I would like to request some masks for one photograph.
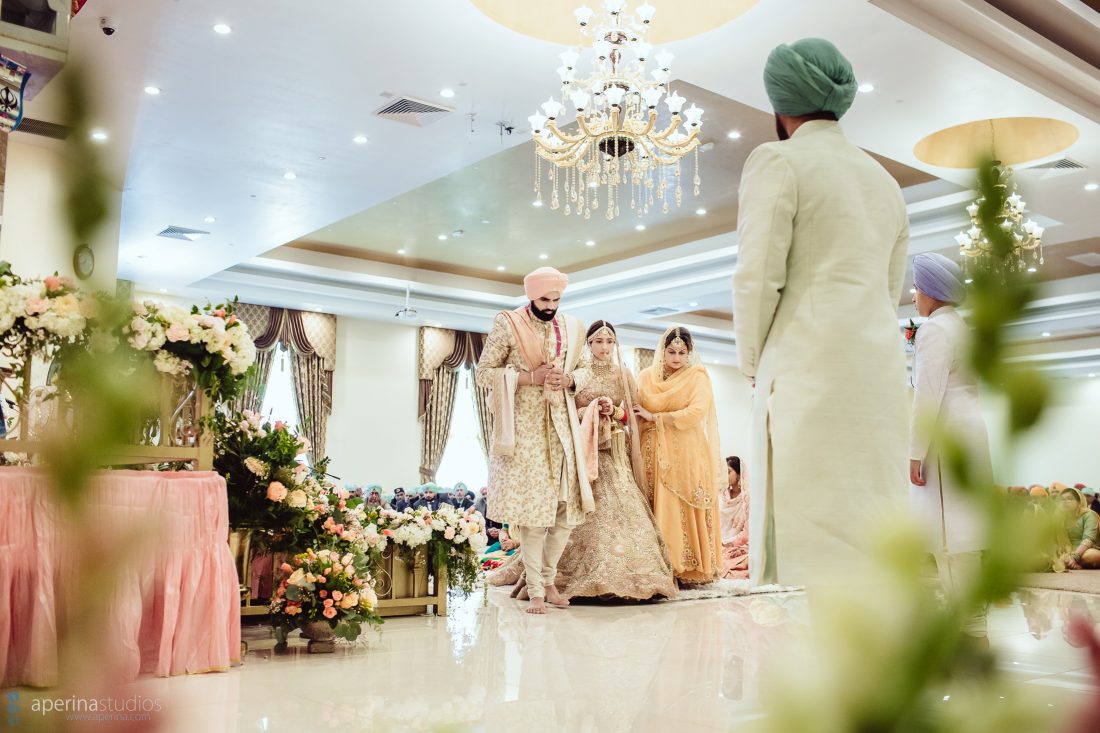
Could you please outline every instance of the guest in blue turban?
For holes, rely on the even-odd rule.
[[[923,294],[941,304],[957,305],[965,299],[966,289],[961,269],[955,262],[944,256],[937,253],[922,253],[915,256],[913,261],[914,283],[919,295]]]
[[[826,119],[837,121],[846,113],[853,103],[858,85],[850,63],[831,42],[818,38],[805,38],[789,45],[782,44],[773,50],[767,60],[764,73],[765,88],[777,119],[777,131],[781,140],[787,140],[797,126],[785,118],[804,121],[811,119]]]

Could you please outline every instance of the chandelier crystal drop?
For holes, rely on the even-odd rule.
[[[675,55],[663,50],[655,53],[645,38],[657,10],[647,1],[631,10],[627,0],[604,0],[601,13],[584,6],[573,12],[582,34],[591,38],[592,72],[581,79],[578,72],[581,53],[571,47],[559,55],[560,97],[550,97],[529,119],[536,148],[535,196],[540,203],[543,196],[542,160],[548,161],[550,208],[587,219],[603,205],[608,221],[620,215],[620,188],[630,188],[630,206],[639,218],[658,205],[664,214],[670,210],[670,196],[678,208],[683,200],[681,160],[694,151],[693,194],[699,195],[701,183],[698,165],[699,134],[704,110],[693,104],[684,109],[687,100],[669,88],[670,70]],[[562,130],[557,123],[567,111],[576,113],[576,131]],[[657,127],[661,100],[670,116],[666,125]]]
[[[1025,220],[1026,203],[1017,192],[1016,185],[1012,178],[1012,169],[995,160],[993,169],[998,181],[996,187],[1005,194],[1003,205],[996,218],[999,227],[1012,236],[1012,256],[1007,264],[1016,271],[1026,270],[1033,271],[1043,264],[1042,237],[1045,229],[1029,218]],[[983,196],[970,204],[966,209],[971,219],[971,226],[954,237],[966,264],[973,262],[980,264],[992,254],[992,245],[981,229],[979,223],[979,207],[985,200]]]

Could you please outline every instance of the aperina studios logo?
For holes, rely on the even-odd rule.
[[[9,690],[2,695],[4,724],[10,728],[18,727],[32,715],[43,716],[62,713],[68,721],[98,721],[102,722],[148,720],[152,714],[162,711],[162,705],[158,699],[145,697],[138,694],[123,698],[108,697],[92,698],[74,696],[64,697],[38,697],[22,693],[17,690]]]

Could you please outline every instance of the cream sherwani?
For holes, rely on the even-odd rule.
[[[566,391],[550,392],[548,400],[542,386],[528,385],[514,388],[514,450],[506,456],[495,447],[490,451],[488,517],[517,529],[526,570],[528,587],[532,596],[542,596],[542,578],[547,586],[554,583],[558,562],[567,542],[570,529],[584,521],[586,511],[591,511],[591,492],[583,467],[577,459],[580,432],[573,395]],[[527,370],[511,324],[502,313],[495,320],[476,370],[476,382],[481,387],[500,388],[499,372],[510,369],[516,373]],[[541,339],[548,360],[567,373],[574,369],[583,350],[585,329],[578,319],[559,314],[550,322],[542,322],[528,312],[524,316]],[[494,403],[498,405],[504,396],[494,395]]]
[[[900,187],[881,165],[845,138],[837,122],[812,120],[800,126],[788,141],[760,145],[747,160],[740,187],[738,267],[734,277],[734,318],[740,370],[755,381],[751,459],[747,471],[750,487],[750,576],[755,583],[807,584],[830,572],[852,576],[868,558],[866,543],[876,519],[903,506],[907,477],[907,419],[905,358],[896,316],[905,274],[908,222]]]

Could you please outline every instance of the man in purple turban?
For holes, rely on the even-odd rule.
[[[965,297],[965,286],[961,269],[955,262],[944,256],[937,253],[923,253],[915,256],[913,261],[914,283],[917,291],[943,304],[958,305]]]

